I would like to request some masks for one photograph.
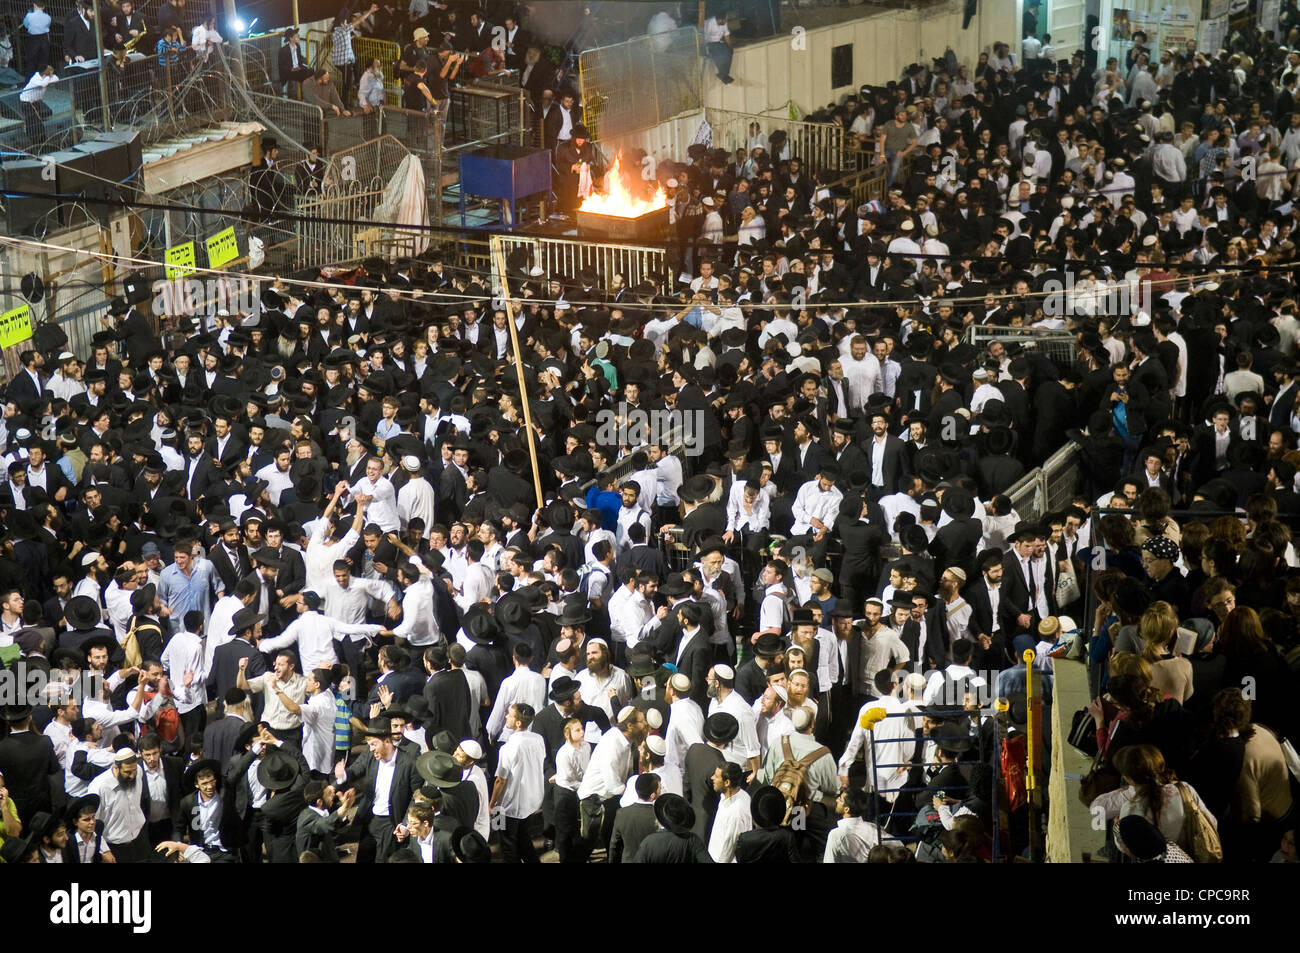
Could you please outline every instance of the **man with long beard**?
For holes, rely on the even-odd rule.
[[[138,782],[138,762],[136,754],[130,747],[118,749],[111,768],[91,782],[88,793],[100,797],[99,819],[105,824],[103,830],[111,851],[119,863],[144,862],[150,857],[150,848],[146,835],[146,817],[143,810]]]

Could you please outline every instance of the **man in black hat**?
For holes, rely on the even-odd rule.
[[[682,769],[684,795],[695,814],[692,832],[703,840],[708,838],[718,802],[718,793],[711,780],[717,769],[727,762],[722,751],[739,734],[739,724],[734,715],[724,712],[717,712],[704,721],[703,741],[689,746]]]
[[[602,158],[594,143],[590,140],[588,130],[581,122],[571,126],[572,137],[559,140],[555,147],[556,182],[554,189],[559,207],[571,213],[575,212],[583,196],[579,191],[583,184],[582,179],[585,174],[592,190],[599,191],[604,175]]]
[[[393,743],[391,726],[385,716],[379,716],[364,731],[368,751],[347,767],[341,762],[336,766],[335,775],[340,791],[355,786],[358,790],[359,816],[366,818],[365,834],[358,852],[358,861],[383,862],[391,851],[397,825],[403,822],[414,793],[421,784],[414,758]]]
[[[40,811],[52,813],[63,808],[63,770],[60,766],[51,739],[33,730],[31,705],[6,703],[0,711],[9,731],[0,742],[0,772],[20,818],[28,818]],[[55,804],[55,791],[59,796]]]
[[[194,789],[179,801],[174,830],[174,839],[179,842],[192,843],[200,847],[212,863],[237,863],[239,858],[235,852],[241,840],[238,816],[234,808],[234,798],[221,789],[226,786],[220,773],[220,766],[213,758],[203,758],[191,763],[185,773],[185,784]],[[262,775],[259,767],[259,782]]]

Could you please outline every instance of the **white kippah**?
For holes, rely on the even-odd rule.
[[[647,737],[645,742],[648,749],[656,756],[664,756],[666,752],[666,740],[660,736],[655,735],[651,735]]]
[[[714,666],[715,675],[719,678],[724,680],[731,681],[735,680],[735,672],[731,667],[725,664],[719,664]]]

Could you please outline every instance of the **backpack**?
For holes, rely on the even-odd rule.
[[[590,606],[590,583],[592,576],[599,574],[604,575],[608,581],[610,573],[602,566],[591,563],[585,563],[579,570],[579,583],[578,590],[582,595],[586,604]],[[608,585],[606,591],[608,597]]]
[[[831,754],[828,747],[820,746],[798,760],[794,758],[788,735],[782,735],[781,740],[783,760],[777,769],[771,782],[785,797],[787,809],[781,825],[788,824],[796,807],[809,807],[811,798],[807,780],[807,773],[810,766],[823,756]]]

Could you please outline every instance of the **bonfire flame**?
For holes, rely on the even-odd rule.
[[[652,198],[643,198],[646,193],[646,184],[634,173],[623,170],[621,166],[621,154],[619,152],[604,179],[605,193],[594,192],[581,202],[580,211],[626,218],[636,218],[651,212],[667,207],[667,197],[661,185],[657,186]]]

